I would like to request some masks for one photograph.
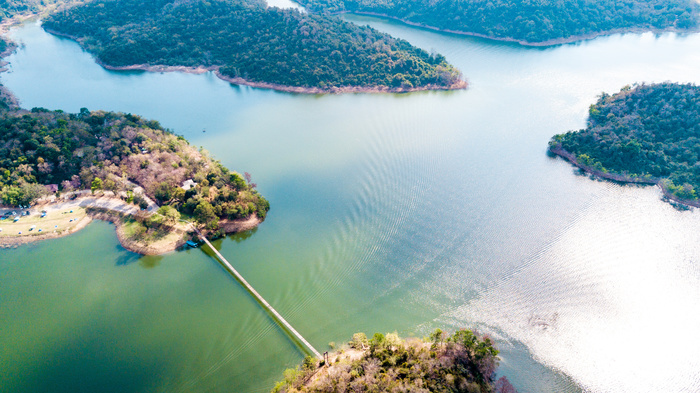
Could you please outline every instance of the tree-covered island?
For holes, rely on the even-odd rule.
[[[356,333],[348,345],[328,355],[328,362],[307,357],[301,367],[286,370],[282,381],[275,386],[273,393],[363,392],[418,392],[451,393],[463,392],[486,393],[518,393],[505,377],[494,380],[495,372],[499,361],[497,351],[488,337],[479,335],[469,330],[459,330],[450,336],[438,329],[426,339],[402,339],[395,333],[385,334],[377,333],[369,340],[364,333]]]
[[[297,92],[311,93],[357,91],[361,92],[388,91],[394,92],[437,89],[457,89],[466,87],[459,71],[445,61],[442,55],[432,54],[368,27],[361,27],[332,16],[308,14],[291,9],[268,8],[263,0],[200,0],[186,1],[164,0],[95,0],[51,14],[43,23],[47,31],[76,39],[82,46],[95,55],[101,64],[112,69],[166,70],[185,66],[195,71],[215,70],[220,77],[230,82]]]
[[[667,197],[691,206],[700,206],[697,193],[700,188],[700,87],[693,84],[668,83],[628,86],[615,95],[602,94],[597,103],[590,106],[587,128],[554,136],[549,144],[549,150],[592,174],[615,181],[659,185]]]
[[[5,214],[0,226],[0,244],[24,242],[28,236],[60,234],[64,227],[42,224],[51,220],[56,205],[66,204],[72,206],[84,198],[88,215],[116,222],[120,241],[129,249],[146,254],[156,254],[174,249],[187,240],[191,222],[213,236],[253,228],[264,219],[269,209],[269,203],[257,192],[248,175],[243,176],[229,170],[209,156],[206,151],[191,146],[185,139],[166,130],[157,122],[129,114],[81,109],[80,113],[72,114],[38,108],[23,110],[14,106],[8,93],[3,90],[3,98],[0,102],[0,202],[7,207],[2,211],[20,213],[41,198],[51,195],[62,197],[52,203],[44,203],[29,216]],[[38,227],[18,234],[12,226],[20,226],[28,219]],[[48,210],[48,217],[38,218],[38,209]]]
[[[523,0],[395,0],[387,1],[365,0],[297,0],[311,12],[330,13],[349,12],[382,16],[400,20],[406,23],[440,30],[532,45],[549,45],[576,41],[582,39],[619,32],[638,31],[685,31],[696,30],[699,26],[700,5],[693,0],[543,0],[539,1]]]

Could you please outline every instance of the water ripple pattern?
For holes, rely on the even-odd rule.
[[[508,335],[526,344],[538,359],[568,374],[586,388],[598,392],[651,392],[660,391],[691,392],[700,390],[700,360],[697,355],[700,345],[696,340],[682,340],[682,349],[674,338],[690,337],[700,328],[700,234],[695,230],[700,224],[700,214],[674,211],[669,205],[659,203],[658,194],[640,189],[630,189],[624,196],[614,193],[607,196],[531,260],[520,271],[481,293],[475,300],[447,314],[443,319],[455,321],[474,321],[499,328]]]

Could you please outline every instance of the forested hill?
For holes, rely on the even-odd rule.
[[[498,39],[510,39],[530,43],[566,41],[618,31],[635,30],[682,30],[697,29],[699,25],[698,17],[700,6],[693,0],[542,0],[538,1],[528,0],[397,0],[387,1],[365,0],[297,0],[312,12],[368,12],[382,14],[409,22],[416,23],[440,29],[476,34]]]
[[[7,206],[28,205],[39,197],[50,193],[46,185],[56,185],[60,192],[89,189],[130,192],[136,186],[142,187],[147,195],[162,205],[168,205],[178,212],[189,216],[209,229],[216,230],[220,219],[236,219],[256,215],[264,219],[270,205],[243,176],[229,170],[210,158],[207,153],[190,145],[186,140],[167,131],[157,122],[129,114],[81,109],[80,113],[74,114],[35,108],[30,111],[18,109],[12,104],[12,98],[0,87],[0,201]],[[191,179],[196,183],[186,191],[182,186],[185,181]],[[137,194],[132,194],[130,200],[145,207]]]
[[[347,86],[405,88],[447,88],[462,85],[460,72],[447,63],[442,55],[432,55],[402,40],[393,38],[368,27],[362,27],[343,21],[336,17],[307,14],[291,9],[267,8],[263,1],[223,0],[199,0],[185,1],[163,0],[96,0],[52,15],[43,23],[47,30],[75,37],[104,64],[112,66],[147,65],[220,67],[219,72],[229,78],[241,77],[248,81],[272,83],[287,86],[312,87],[324,89]]]
[[[402,340],[395,332],[385,335],[377,333],[369,340],[364,333],[356,333],[349,345],[329,355],[329,364],[318,364],[308,357],[300,368],[285,370],[285,379],[276,385],[271,393],[365,392],[415,392],[452,393],[465,392],[518,393],[505,376],[494,381],[499,360],[497,351],[488,337],[479,335],[467,330],[460,330],[449,336],[438,329],[426,340],[412,339]]]
[[[605,175],[612,174],[621,175],[625,178],[657,181],[670,193],[683,200],[696,200],[700,184],[700,87],[692,84],[664,83],[623,88],[619,93],[612,95],[603,94],[595,105],[591,105],[587,129],[554,136],[549,147],[555,152],[561,149],[574,155],[578,163]]]

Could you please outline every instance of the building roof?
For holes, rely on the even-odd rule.
[[[197,183],[194,182],[193,179],[189,179],[185,181],[184,180],[182,187],[186,191],[195,186],[196,186]]]

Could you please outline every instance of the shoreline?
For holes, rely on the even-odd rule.
[[[7,248],[12,248],[27,244],[45,240],[61,238],[75,233],[85,228],[88,224],[92,222],[93,218],[88,215],[78,222],[78,224],[66,231],[27,235],[10,237],[6,236],[0,237],[0,249]]]
[[[208,72],[213,72],[217,78],[232,84],[249,86],[255,88],[262,88],[285,92],[303,94],[331,94],[354,93],[406,93],[424,91],[444,91],[463,90],[468,87],[468,81],[461,80],[448,86],[444,86],[431,84],[423,86],[408,88],[381,86],[345,86],[325,88],[283,85],[269,82],[260,82],[248,80],[240,77],[233,77],[225,75],[220,72],[220,66],[176,66],[141,64],[122,66],[114,66],[104,63],[93,54],[91,54],[97,64],[106,69],[114,71],[136,71],[159,72],[179,72],[195,74],[200,74]],[[77,42],[84,49],[78,37],[42,27],[46,32],[61,37],[68,38]]]
[[[109,222],[115,225],[115,230],[120,244],[127,250],[142,255],[160,255],[175,251],[185,244],[189,224],[168,227],[168,235],[175,235],[176,239],[163,242],[144,243],[129,238],[126,233],[124,221],[140,212],[138,208],[117,198],[105,197],[95,198],[91,197],[81,198],[71,201],[51,202],[33,206],[31,210],[42,209],[52,209],[56,210],[62,207],[74,205],[85,208],[86,215],[74,226],[64,231],[38,234],[27,234],[19,236],[0,236],[0,248],[10,248],[40,241],[59,238],[71,235],[83,229],[94,220],[99,220]],[[220,220],[220,226],[226,235],[247,231],[255,228],[263,221],[254,214],[246,218],[233,220]],[[98,202],[105,202],[110,203],[118,203],[116,207],[106,207]],[[209,232],[203,231],[206,236]]]
[[[106,69],[114,71],[134,71],[159,72],[178,72],[194,74],[200,74],[208,72],[213,72],[216,77],[226,82],[237,85],[243,85],[255,88],[262,88],[291,93],[304,94],[331,94],[354,93],[405,93],[423,91],[443,91],[462,90],[468,88],[468,83],[462,80],[449,86],[429,85],[411,88],[393,88],[385,86],[375,86],[371,87],[355,86],[346,86],[326,88],[293,86],[264,82],[251,81],[240,77],[233,77],[227,76],[221,73],[218,66],[203,67],[153,65],[144,64],[124,66],[113,66],[106,64],[95,57],[95,61],[101,66]]]
[[[679,198],[668,191],[663,184],[664,179],[656,178],[643,179],[645,178],[632,177],[616,173],[605,173],[588,166],[579,163],[574,154],[560,147],[553,147],[549,146],[548,151],[557,156],[562,158],[566,161],[585,172],[597,177],[610,181],[625,184],[631,184],[654,185],[660,188],[665,198],[671,201],[687,207],[700,207],[700,200],[684,200]]]
[[[403,23],[410,26],[438,32],[480,38],[500,42],[513,43],[528,47],[545,47],[576,43],[594,39],[600,37],[618,34],[640,34],[648,32],[656,34],[668,33],[673,32],[679,34],[691,34],[700,32],[700,28],[692,30],[681,30],[674,28],[661,30],[650,28],[621,28],[563,38],[557,38],[539,42],[534,42],[508,37],[498,37],[477,33],[457,30],[445,29],[403,19],[385,14],[367,11],[350,11],[347,10],[330,13],[332,15],[353,14],[361,16],[370,16],[383,18]]]

